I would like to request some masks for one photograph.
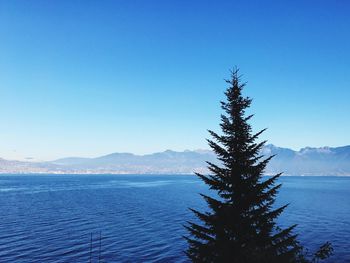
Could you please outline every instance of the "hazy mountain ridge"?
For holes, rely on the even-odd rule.
[[[350,146],[336,147],[324,147],[318,148],[306,147],[298,151],[294,151],[286,148],[281,148],[271,145],[267,145],[262,152],[267,155],[276,154],[276,157],[272,159],[266,170],[267,173],[273,173],[277,171],[282,171],[286,174],[291,175],[350,175]]]
[[[116,153],[94,158],[88,158],[74,157],[64,158],[49,162],[26,162],[5,160],[0,158],[0,173],[69,173],[96,174],[101,173],[124,174],[189,174],[195,172],[208,173],[206,161],[217,163],[214,153],[208,150],[187,151],[179,152],[168,150],[167,151],[144,155],[137,155],[130,153]],[[271,144],[265,146],[262,151],[264,156],[276,155],[269,164],[266,170],[267,175],[282,172],[286,175],[350,175],[350,146],[336,147],[325,147],[317,148],[307,147],[297,151],[286,148],[277,147]]]

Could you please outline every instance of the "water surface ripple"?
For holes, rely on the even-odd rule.
[[[91,256],[92,262],[116,262],[188,262],[183,252],[187,245],[182,236],[187,234],[182,225],[189,220],[195,220],[187,208],[206,209],[205,204],[197,193],[208,193],[208,188],[194,176],[188,175],[0,175],[0,262],[89,262]],[[287,226],[298,223],[299,239],[312,251],[324,241],[332,241],[336,254],[327,262],[350,262],[348,250],[350,243],[350,178],[342,177],[282,177],[283,186],[276,205],[291,204],[279,220],[280,226]],[[92,232],[92,254],[89,246]]]

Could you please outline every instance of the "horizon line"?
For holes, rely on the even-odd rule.
[[[45,160],[41,159],[38,159],[34,157],[25,157],[21,159],[18,159],[8,158],[0,156],[0,160],[1,159],[8,161],[14,161],[34,163],[45,162],[52,162],[63,159],[73,158],[77,158],[92,159],[99,158],[107,156],[114,154],[128,154],[136,156],[145,156],[154,154],[158,153],[173,152],[179,153],[188,152],[201,152],[199,151],[208,152],[212,152],[212,149],[207,149],[200,148],[191,150],[190,149],[178,150],[166,149],[166,150],[150,152],[141,154],[131,152],[127,152],[123,151],[119,152],[117,151],[99,155],[89,156],[65,156],[52,159]],[[336,148],[349,147],[350,145],[350,144],[335,146],[307,146],[297,149],[290,147],[278,146],[272,143],[268,143],[264,146],[273,146],[278,148],[287,149],[291,150],[295,152],[299,152],[303,150],[304,149],[325,149],[329,148],[332,149]]]

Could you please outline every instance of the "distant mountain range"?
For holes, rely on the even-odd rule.
[[[189,174],[196,172],[207,173],[206,161],[217,163],[216,157],[214,153],[208,150],[187,151],[179,152],[168,150],[167,151],[144,155],[136,155],[129,153],[115,153],[95,158],[87,158],[73,157],[60,159],[48,162],[27,162],[6,160],[0,158],[0,173],[53,173],[62,174],[66,173],[73,174]],[[266,174],[272,174],[283,171],[285,175],[350,175],[350,146],[338,147],[333,148],[329,147],[315,148],[307,147],[297,151],[286,148],[280,148],[271,144],[265,146],[262,151],[264,156],[276,155],[269,164],[266,170]]]

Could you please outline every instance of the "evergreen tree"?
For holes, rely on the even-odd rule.
[[[281,185],[276,182],[281,173],[268,178],[262,178],[264,169],[273,156],[265,158],[260,154],[265,142],[256,142],[263,130],[253,135],[251,126],[248,122],[254,115],[247,115],[245,111],[250,105],[252,100],[248,97],[244,97],[241,92],[246,83],[241,83],[237,68],[232,73],[231,79],[226,81],[230,85],[225,94],[228,100],[220,103],[225,114],[221,115],[221,125],[222,135],[209,131],[214,140],[208,140],[209,145],[217,155],[220,165],[208,162],[209,175],[197,174],[208,186],[218,194],[214,197],[201,194],[209,206],[209,212],[201,212],[191,209],[198,218],[201,223],[190,222],[185,226],[190,233],[190,237],[185,237],[190,245],[185,254],[194,262],[227,262],[250,263],[257,262],[261,263],[286,262],[307,262],[302,254],[303,249],[296,240],[296,235],[292,233],[295,225],[282,230],[277,226],[275,220],[288,205],[277,208],[273,207],[276,195]]]

